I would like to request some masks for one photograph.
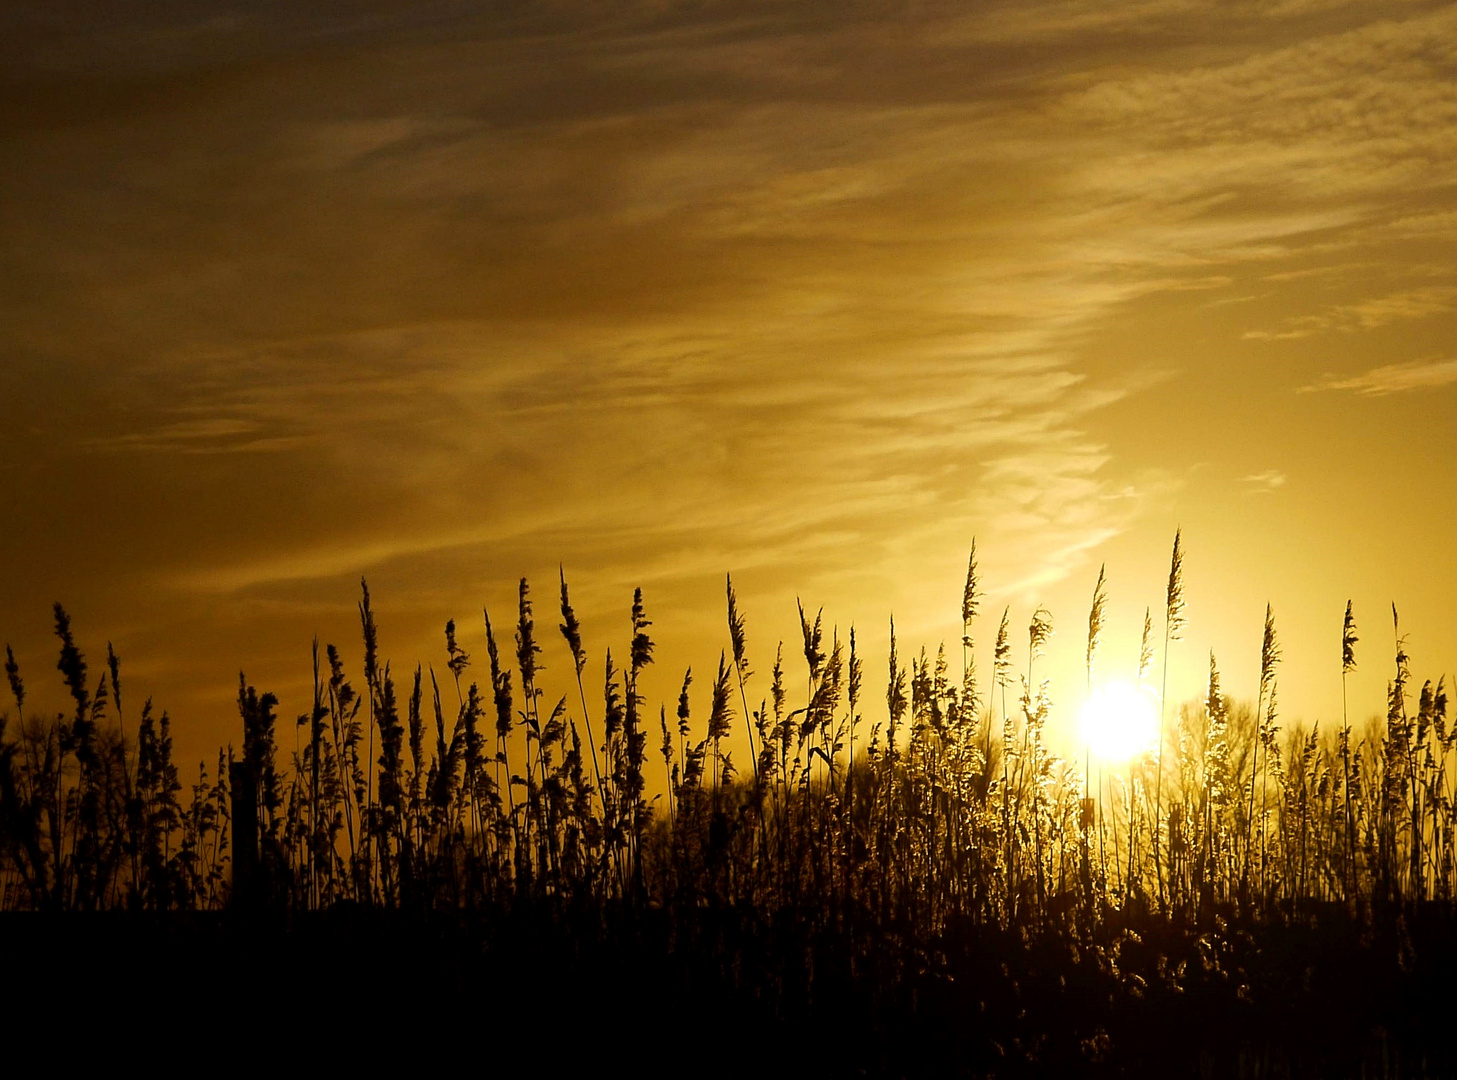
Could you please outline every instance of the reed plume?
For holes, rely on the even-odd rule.
[[[1091,674],[1100,644],[1104,623],[1107,597],[1106,590],[1105,563],[1100,569],[1093,593],[1092,601],[1089,612],[1085,660],[1087,683],[1091,684]]]
[[[721,652],[717,674],[713,683],[708,724],[708,737],[713,745],[713,754],[715,785],[717,786],[727,758],[721,752],[721,741],[730,735],[733,716],[731,701],[730,671],[725,654]]]
[[[1181,542],[1181,529],[1177,529],[1171,556],[1170,569],[1166,594],[1166,627],[1170,638],[1176,641],[1185,624],[1184,614],[1185,606],[1183,595],[1183,563],[1184,555]]]
[[[747,653],[747,640],[744,616],[739,612],[736,595],[730,575],[726,574],[727,618],[735,673],[740,693],[749,748],[749,755],[756,786],[759,781],[759,750],[755,744],[755,733],[747,700],[746,685],[752,674]]]
[[[1342,673],[1346,674],[1356,669],[1355,645],[1359,642],[1356,632],[1356,626],[1353,613],[1353,602],[1348,600],[1343,621],[1342,642]]]
[[[1010,680],[1011,668],[1011,650],[1009,632],[1010,607],[1006,608],[1000,622],[994,649],[994,676],[996,684],[1003,692],[1003,711],[1005,714],[1005,690]]]
[[[1146,608],[1141,638],[1138,669],[1138,680],[1141,685],[1146,681],[1146,677],[1154,658],[1152,635],[1151,609]]]

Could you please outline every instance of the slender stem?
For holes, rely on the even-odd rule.
[[[1247,831],[1242,872],[1242,883],[1247,889],[1249,882],[1250,857],[1253,837],[1254,819],[1253,815],[1255,786],[1258,770],[1260,735],[1260,717],[1262,712],[1264,684],[1262,680],[1255,713],[1255,728],[1252,752],[1252,769],[1247,821]]]
[[[1159,738],[1155,785],[1156,793],[1154,818],[1152,823],[1154,866],[1158,885],[1161,909],[1165,907],[1164,881],[1160,859],[1161,811],[1161,788],[1163,773],[1162,758],[1165,734],[1165,721],[1169,651],[1171,632],[1170,620],[1166,609],[1166,626],[1164,642],[1159,717]]]
[[[1354,873],[1354,859],[1350,793],[1350,729],[1348,716],[1347,689],[1347,674],[1343,664],[1342,679],[1343,729],[1342,756],[1344,800],[1345,800],[1345,820],[1346,858],[1343,879],[1343,900],[1349,904],[1351,885]]]

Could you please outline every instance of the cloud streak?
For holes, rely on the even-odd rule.
[[[1242,477],[1240,482],[1246,486],[1248,491],[1253,494],[1267,494],[1272,493],[1285,486],[1287,479],[1285,473],[1272,469]]]
[[[1351,377],[1328,376],[1321,382],[1301,387],[1298,392],[1306,393],[1321,391],[1350,391],[1363,396],[1379,397],[1416,390],[1438,389],[1457,383],[1457,360],[1435,359],[1383,365]]]

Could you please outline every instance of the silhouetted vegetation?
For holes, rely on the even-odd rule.
[[[793,668],[781,642],[766,676],[751,667],[748,625],[727,582],[728,643],[701,693],[690,669],[675,704],[652,708],[639,689],[655,653],[643,595],[634,593],[626,651],[591,655],[562,578],[559,627],[572,661],[559,698],[546,691],[534,602],[523,578],[510,643],[483,612],[484,665],[467,652],[454,621],[445,624],[441,669],[419,665],[399,678],[386,659],[367,585],[359,603],[363,662],[352,676],[338,647],[314,643],[312,708],[296,718],[300,749],[286,762],[279,751],[277,699],[239,679],[242,740],[184,782],[174,761],[168,714],[123,708],[122,664],[108,646],[106,668],[93,680],[63,607],[54,608],[60,674],[75,708],[49,718],[26,713],[26,684],[8,648],[6,669],[16,711],[0,718],[0,878],[7,910],[165,912],[179,925],[213,927],[208,911],[323,942],[343,924],[398,938],[392,965],[443,935],[455,960],[431,959],[441,986],[517,1002],[618,971],[627,1001],[642,993],[706,1002],[744,1029],[714,1036],[751,1053],[758,1040],[783,1039],[793,1059],[830,1072],[1021,1074],[1411,1074],[1440,1071],[1439,986],[1456,951],[1457,820],[1447,768],[1456,740],[1443,681],[1416,684],[1398,633],[1384,723],[1369,732],[1282,730],[1277,717],[1279,638],[1267,611],[1259,693],[1253,706],[1226,697],[1211,654],[1206,699],[1165,711],[1158,748],[1106,772],[1053,755],[1045,744],[1051,704],[1038,668],[1052,616],[1039,607],[1017,658],[1008,611],[1000,619],[990,680],[977,676],[973,636],[983,597],[973,548],[962,600],[962,669],[954,675],[944,649],[904,659],[892,624],[885,702],[866,702],[859,644],[801,608]],[[1181,541],[1176,540],[1165,607],[1163,657],[1147,617],[1138,679],[1148,682],[1184,626]],[[1097,662],[1107,592],[1100,572],[1087,625],[1088,683]],[[1341,678],[1356,665],[1355,617],[1348,605],[1339,669]],[[747,735],[748,760],[735,762],[726,744],[736,730]]]

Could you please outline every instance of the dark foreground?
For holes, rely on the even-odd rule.
[[[701,909],[690,926],[652,911],[603,919],[523,908],[486,919],[417,918],[341,906],[301,917],[8,915],[0,919],[5,1021],[13,1044],[42,1030],[91,1032],[118,1051],[143,1052],[182,1039],[213,1059],[425,1066],[466,1054],[482,1075],[699,1075],[1099,1077],[1409,1077],[1457,1075],[1450,1023],[1457,1000],[1457,926],[1448,910],[1432,909],[1366,923],[1332,911],[1248,930],[1228,925],[1177,928],[1147,920],[1140,931],[1100,930],[1097,939],[1050,932],[1039,937],[967,926],[949,931],[929,955],[885,935],[869,950],[859,933],[805,930],[786,918],[773,925],[747,912]]]

